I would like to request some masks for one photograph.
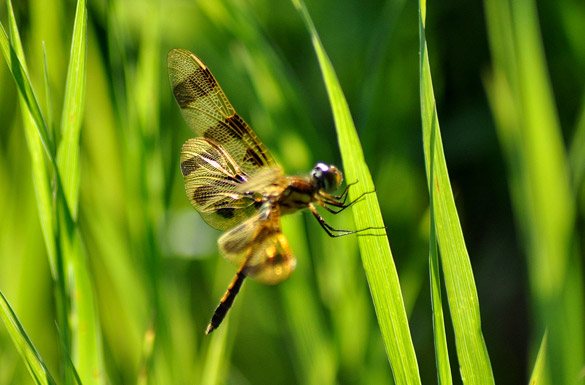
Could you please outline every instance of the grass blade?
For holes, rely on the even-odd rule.
[[[316,298],[312,295],[308,283],[312,279],[309,263],[298,265],[295,271],[295,276],[290,279],[285,286],[280,288],[284,305],[287,310],[287,317],[299,360],[300,372],[299,379],[301,383],[330,384],[335,383],[336,374],[339,368],[337,358],[332,352],[332,346],[329,331],[321,315]],[[303,220],[302,216],[283,218],[283,227],[290,244],[295,245],[295,253],[299,260],[309,261],[309,253],[307,241],[303,236]],[[299,296],[304,301],[298,301]]]
[[[489,357],[482,333],[478,298],[471,266],[455,204],[447,170],[441,139],[432,83],[425,33],[426,1],[420,0],[419,5],[420,69],[420,90],[425,162],[434,217],[435,229],[439,245],[447,295],[455,334],[456,346],[463,383],[468,384],[493,384],[494,380]]]
[[[44,150],[41,136],[43,120],[39,120],[40,114],[35,117],[29,108],[31,104],[26,102],[28,95],[20,91],[19,96],[25,134],[29,151],[31,157],[33,180],[38,210],[53,279],[56,283],[57,302],[59,324],[63,332],[61,336],[62,343],[66,348],[62,350],[63,357],[67,358],[67,351],[70,339],[67,305],[68,301],[66,293],[61,250],[60,245],[58,218],[53,198],[53,190],[51,186],[51,172],[56,170],[53,154],[46,151],[53,163],[49,164]],[[10,30],[13,44],[12,48],[17,56],[17,60],[22,66],[23,71],[27,75],[26,63],[20,38],[11,2],[7,1],[7,5],[9,13]],[[28,100],[38,107],[31,84],[25,81],[25,84],[30,90],[33,97]],[[68,365],[65,374],[67,378],[72,378],[70,367]]]
[[[448,385],[452,384],[452,377],[448,349],[447,345],[441,291],[441,282],[439,266],[439,257],[437,248],[437,244],[435,220],[435,213],[433,201],[433,189],[429,189],[430,199],[430,216],[429,259],[431,286],[431,298],[433,313],[433,325],[438,383],[442,385]],[[434,173],[432,167],[429,185],[434,185]]]
[[[69,282],[68,290],[75,295],[71,298],[70,318],[72,316],[72,359],[76,370],[84,384],[105,384],[105,373],[101,341],[101,332],[94,296],[92,281],[85,252],[81,238],[77,228],[73,223],[63,219],[61,229],[64,234],[62,242],[63,253],[66,259],[70,260],[71,272],[68,278]]]
[[[534,348],[538,345],[544,332],[548,333],[544,374],[549,374],[554,383],[575,383],[581,372],[585,356],[585,346],[574,342],[585,340],[582,259],[574,242],[576,209],[571,188],[569,169],[551,87],[549,83],[535,4],[529,0],[509,1],[485,0],[489,41],[493,59],[493,74],[487,81],[488,96],[495,116],[498,136],[508,163],[511,194],[515,215],[525,243],[529,279],[534,310],[535,327],[532,337]]]
[[[581,107],[580,113],[571,143],[572,143],[569,152],[569,161],[573,187],[575,191],[579,191],[582,185],[585,174],[585,99],[584,97]]]
[[[54,155],[54,144],[50,137],[47,126],[31,84],[30,79],[26,70],[19,59],[14,48],[11,44],[9,40],[3,25],[0,23],[0,48],[5,58],[7,64],[20,92],[34,120],[40,135],[41,141],[45,150],[51,159]]]
[[[62,118],[62,139],[59,145],[58,158],[59,171],[62,178],[64,196],[67,202],[59,206],[62,211],[68,207],[71,215],[62,212],[61,218],[62,248],[66,265],[71,275],[68,279],[70,292],[76,294],[71,298],[72,330],[72,349],[73,361],[78,373],[84,384],[100,384],[105,382],[100,330],[91,278],[83,245],[76,222],[78,206],[80,167],[80,133],[85,99],[86,69],[87,11],[85,0],[78,0],[76,9]]]
[[[47,123],[50,137],[54,140],[56,136],[52,110],[53,106],[52,105],[51,90],[49,78],[49,73],[47,57],[46,51],[46,47],[44,41],[42,46],[43,50],[43,56],[44,80],[46,103],[47,119]]]
[[[58,165],[62,180],[65,196],[68,202],[72,217],[75,221],[77,216],[79,187],[80,168],[79,157],[79,141],[85,96],[86,41],[87,19],[87,13],[85,0],[78,0],[77,5],[66,85],[66,89],[61,124],[62,139],[59,145],[58,158]]]
[[[53,277],[57,277],[56,266],[56,250],[54,228],[55,221],[52,208],[52,191],[50,183],[50,176],[49,171],[51,168],[47,162],[43,152],[43,144],[41,138],[37,133],[38,124],[27,107],[27,103],[24,94],[20,93],[19,98],[26,140],[31,158],[31,163],[36,166],[32,168],[34,185],[41,226],[43,234],[48,257]],[[9,26],[15,54],[19,61],[23,64],[22,68],[25,75],[27,72],[23,50],[11,2],[7,2],[9,21]],[[35,96],[30,87],[31,95]]]
[[[546,357],[547,345],[548,333],[545,332],[544,336],[541,343],[536,360],[531,377],[529,383],[530,385],[534,385],[547,384],[547,376],[545,372],[546,368]]]
[[[48,385],[56,384],[44,363],[13,310],[3,294],[0,290],[0,316],[3,320],[10,335],[17,349],[24,360],[27,367],[36,384]]]
[[[399,384],[413,384],[420,383],[418,366],[411,337],[398,278],[387,237],[383,236],[364,236],[358,238],[363,263],[389,360],[393,371],[395,382]],[[359,181],[355,188],[350,189],[350,197],[355,200],[361,193],[374,191],[373,181],[364,160],[363,153],[348,106],[331,63],[322,45],[303,0],[293,0],[294,5],[301,15],[311,35],[312,42],[318,59],[331,104],[346,176],[348,181]],[[376,194],[366,194],[364,201],[352,206],[357,228],[382,227],[383,223]]]
[[[71,56],[71,67],[68,75],[66,99],[64,106],[64,134],[59,153],[64,153],[68,156],[61,157],[57,168],[50,136],[27,73],[15,21],[11,11],[11,30],[15,43],[11,46],[4,33],[0,35],[0,42],[20,91],[21,98],[28,108],[23,110],[27,140],[33,163],[33,173],[42,226],[53,273],[61,297],[58,302],[63,343],[67,350],[69,346],[69,319],[75,320],[72,326],[73,356],[79,372],[85,383],[100,383],[104,380],[101,350],[101,340],[90,278],[79,232],[70,210],[76,210],[79,185],[79,175],[72,177],[75,172],[79,173],[79,133],[85,89],[85,35],[87,16],[84,1],[79,1],[77,10]],[[53,195],[50,186],[50,171],[54,171],[57,182],[56,206],[53,205]],[[67,204],[61,182],[59,171],[67,173],[65,194],[70,194],[72,205]],[[40,141],[44,144],[52,167],[48,167],[40,147]],[[73,368],[69,367],[66,371],[66,382],[72,382],[75,377]],[[70,315],[66,292],[75,293],[71,300]],[[65,278],[65,270],[72,276]],[[34,132],[33,121],[38,133]],[[6,52],[12,55],[8,58]]]

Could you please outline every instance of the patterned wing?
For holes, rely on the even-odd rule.
[[[186,121],[196,134],[212,140],[224,148],[231,157],[249,176],[262,167],[275,164],[271,154],[245,121],[238,115],[208,68],[195,54],[183,49],[174,49],[168,53],[168,64],[170,81],[173,88],[173,93]]]
[[[296,259],[291,251],[286,238],[281,231],[279,209],[263,207],[258,214],[250,218],[223,235],[218,240],[219,249],[223,256],[235,265],[239,267],[245,263],[244,274],[259,282],[267,284],[277,284],[287,279],[296,267]]]
[[[220,230],[227,230],[258,212],[259,202],[242,192],[241,186],[248,181],[248,176],[221,146],[207,138],[191,138],[184,143],[181,154],[181,169],[184,179],[187,196],[193,206],[210,226]]]

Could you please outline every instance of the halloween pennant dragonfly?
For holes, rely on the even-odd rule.
[[[186,193],[192,205],[209,225],[220,230],[229,230],[218,239],[218,246],[222,255],[239,269],[216,309],[206,331],[206,335],[218,327],[225,317],[242,285],[246,276],[266,284],[277,284],[287,279],[296,267],[296,260],[281,229],[281,216],[307,207],[330,236],[340,236],[357,232],[336,229],[327,224],[316,209],[316,204],[333,213],[338,213],[354,202],[346,204],[348,187],[338,196],[333,195],[343,181],[341,170],[332,165],[318,163],[306,177],[286,176],[276,163],[268,150],[246,122],[237,114],[209,69],[195,54],[183,49],[173,49],[168,56],[169,76],[175,98],[187,123],[199,137],[187,139],[182,148],[180,164],[185,183]]]

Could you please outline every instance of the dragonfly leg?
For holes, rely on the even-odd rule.
[[[385,227],[370,227],[358,230],[351,230],[337,229],[328,224],[323,217],[319,214],[314,205],[310,204],[309,208],[314,216],[318,221],[321,226],[329,236],[334,238],[348,235],[352,234],[365,235],[386,235],[384,234],[360,234],[363,232],[369,230],[376,230],[385,229]]]

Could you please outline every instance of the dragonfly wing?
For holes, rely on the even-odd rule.
[[[258,214],[248,219],[220,237],[218,241],[219,249],[223,256],[235,265],[239,267],[245,264],[243,271],[246,275],[257,281],[267,284],[277,284],[287,279],[296,267],[296,259],[291,250],[287,240],[281,230],[280,219],[280,214],[276,208],[262,208]]]
[[[197,135],[210,139],[222,146],[242,169],[251,175],[261,167],[276,164],[268,150],[246,122],[238,115],[209,69],[195,54],[183,49],[175,49],[169,52],[168,59],[169,76],[175,98],[181,110],[185,120]]]
[[[181,169],[184,179],[187,196],[193,206],[210,226],[220,230],[226,230],[252,216],[258,211],[259,203],[247,194],[241,191],[241,186],[248,181],[248,176],[221,146],[207,138],[191,138],[184,143],[181,154]]]

